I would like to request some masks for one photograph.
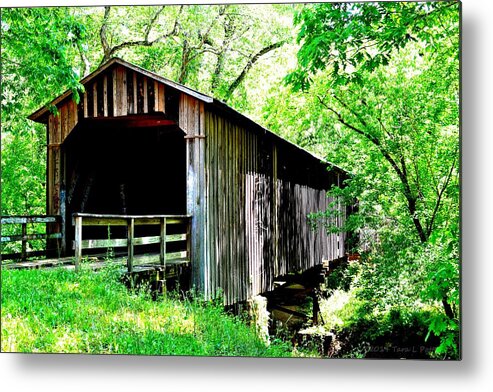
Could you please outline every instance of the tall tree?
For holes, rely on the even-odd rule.
[[[458,298],[459,110],[459,4],[455,1],[432,3],[350,3],[312,4],[302,7],[295,20],[300,24],[299,37],[298,68],[286,78],[296,91],[306,91],[312,106],[320,110],[311,120],[311,141],[324,145],[328,159],[349,169],[355,175],[346,190],[334,190],[336,194],[359,198],[360,213],[352,218],[373,229],[371,246],[375,249],[369,259],[364,291],[381,300],[384,292],[387,305],[393,301],[417,301],[424,298],[431,303],[437,301],[441,303],[445,319],[430,321],[430,330],[442,335],[443,350],[456,347],[457,337]],[[329,213],[320,215],[325,220]]]
[[[69,88],[77,92],[80,88],[78,81],[79,77],[73,59],[78,51],[78,47],[86,38],[86,29],[67,8],[20,8],[18,9],[2,9],[1,19],[2,49],[1,53],[2,73],[1,115],[2,121],[2,214],[31,214],[44,212],[45,153],[44,148],[46,141],[44,128],[35,126],[26,119],[27,115],[49,100],[54,92],[60,93],[62,88]]]
[[[235,5],[201,6],[192,5],[186,6],[136,7],[105,7],[98,31],[102,52],[101,61],[104,62],[114,56],[125,56],[151,69],[164,74],[180,83],[186,84],[226,100],[230,98],[248,74],[251,68],[267,54],[283,46],[290,37],[288,25],[280,23],[272,6],[251,6]],[[272,29],[267,29],[265,21],[271,16]],[[86,70],[88,62],[86,55],[83,63]],[[83,8],[80,12],[84,14]]]

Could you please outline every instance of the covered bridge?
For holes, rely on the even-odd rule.
[[[226,305],[243,301],[257,294],[272,290],[275,278],[297,271],[305,271],[322,263],[343,257],[345,253],[345,234],[326,234],[323,229],[311,230],[306,214],[327,209],[330,201],[325,192],[334,184],[341,184],[347,174],[335,166],[328,172],[326,164],[308,152],[270,132],[220,101],[164,78],[115,57],[82,80],[85,90],[78,104],[68,91],[31,115],[30,119],[47,125],[47,214],[61,215],[62,252],[70,256],[74,234],[71,217],[77,213],[141,215],[191,215],[191,249],[192,283],[209,298],[220,288],[223,292]],[[344,219],[347,207],[340,205],[341,211]]]

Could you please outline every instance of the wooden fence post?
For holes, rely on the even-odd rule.
[[[67,254],[66,239],[66,195],[65,190],[63,185],[60,194],[61,203],[60,206],[60,213],[61,217],[60,222],[60,230],[61,238],[57,240],[58,248],[58,257],[64,256]]]
[[[166,218],[162,218],[160,224],[160,262],[161,266],[165,267],[166,265]]]
[[[21,260],[24,261],[25,261],[27,257],[27,222],[23,222],[22,225],[22,234],[21,232],[22,237],[22,241]]]
[[[187,220],[186,235],[186,247],[187,257],[190,263],[192,262],[191,247],[191,223],[192,219],[190,216]]]
[[[84,219],[80,216],[75,216],[75,271],[79,270],[79,266],[81,261],[82,255],[82,219]]]
[[[160,263],[163,269],[163,275],[161,283],[162,283],[162,293],[165,294],[166,292],[166,230],[166,217],[161,218],[160,227]]]
[[[131,273],[133,272],[134,247],[134,218],[130,218],[128,221],[128,236],[127,240],[128,252],[127,264],[128,272]]]

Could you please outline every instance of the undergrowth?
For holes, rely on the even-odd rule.
[[[352,281],[358,277],[358,268],[342,266],[331,277],[327,284],[329,296],[321,300],[321,312],[325,322],[324,329],[334,334],[334,339],[329,356],[335,357],[352,358],[426,358],[438,359],[444,357],[437,354],[437,349],[440,344],[440,339],[429,330],[430,321],[441,311],[439,307],[422,304],[416,305],[411,303],[406,305],[398,306],[390,304],[386,307],[376,306],[375,301],[362,294],[361,289],[357,287],[351,287]]]
[[[119,281],[117,272],[109,268],[96,273],[89,270],[83,270],[78,273],[61,269],[49,270],[2,270],[1,343],[2,352],[14,352],[118,354],[165,355],[285,357],[291,356],[291,347],[286,343],[276,341],[267,346],[257,337],[255,330],[238,317],[225,313],[220,303],[203,301],[196,297],[180,300],[172,294],[156,301],[152,300],[147,290],[130,291]]]

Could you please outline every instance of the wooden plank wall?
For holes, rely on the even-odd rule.
[[[165,113],[165,85],[140,73],[122,66],[118,65],[103,72],[85,85],[86,90],[82,97],[79,107],[80,118],[117,117],[139,114]]]
[[[103,72],[85,84],[85,91],[81,96],[79,104],[75,103],[70,96],[57,105],[57,115],[50,114],[48,121],[54,132],[50,143],[62,143],[79,122],[85,118],[109,118],[140,114],[148,114],[165,113],[165,85],[142,74],[118,65]]]
[[[210,292],[209,280],[205,278],[210,275],[210,255],[206,251],[206,245],[209,240],[206,228],[206,211],[207,201],[205,173],[205,118],[204,103],[181,92],[179,99],[179,108],[178,119],[179,127],[186,133],[185,138],[187,142],[186,146],[187,188],[187,214],[192,215],[191,230],[191,259],[193,284],[208,297]]]
[[[226,306],[245,300],[254,295],[273,289],[274,278],[290,272],[306,270],[327,260],[335,259],[344,255],[344,238],[342,234],[327,235],[323,229],[312,231],[306,217],[308,213],[326,210],[332,200],[326,197],[327,181],[319,181],[317,176],[327,178],[326,169],[316,159],[296,161],[299,151],[286,150],[269,135],[263,135],[247,130],[216,114],[206,111],[205,116],[206,141],[205,170],[207,208],[205,223],[207,227],[205,256],[207,261],[204,286],[208,288],[205,295],[213,295],[219,288],[223,291]],[[309,172],[314,171],[312,185],[304,179],[309,175],[305,173],[291,174],[297,164]],[[289,167],[284,163],[289,159],[294,163]],[[338,180],[334,175],[333,182]],[[310,165],[317,167],[315,171]]]

